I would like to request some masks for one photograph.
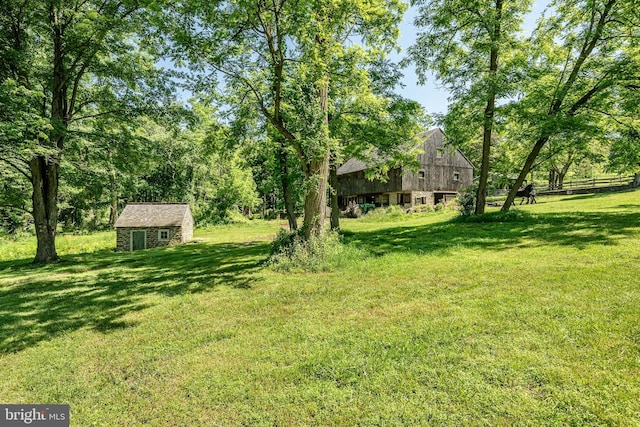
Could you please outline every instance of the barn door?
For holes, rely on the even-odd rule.
[[[142,230],[140,231],[132,231],[131,234],[131,251],[146,249],[146,231]]]

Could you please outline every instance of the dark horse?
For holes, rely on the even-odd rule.
[[[518,190],[516,194],[516,198],[521,197],[520,205],[524,203],[525,197],[527,200],[527,204],[533,204],[537,202],[535,198],[536,194],[534,183],[531,183],[523,188]]]

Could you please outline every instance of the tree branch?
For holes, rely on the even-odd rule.
[[[119,110],[111,110],[89,115],[83,116],[76,118],[73,119],[68,122],[72,123],[71,122],[81,121],[86,119],[99,117],[123,112],[126,110],[122,110],[118,109]]]
[[[10,209],[18,210],[33,216],[33,211],[28,209],[28,208],[18,206],[10,205],[1,205],[2,207]]]
[[[8,159],[3,157],[0,157],[0,161],[3,161],[25,177],[31,182],[32,180],[32,176],[27,172],[23,169],[19,167],[19,166]]]

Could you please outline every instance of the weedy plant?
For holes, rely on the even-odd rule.
[[[395,205],[387,207],[374,209],[368,213],[360,220],[366,222],[385,222],[398,220],[406,218],[406,211],[402,207]]]
[[[308,241],[302,238],[300,230],[294,231],[288,231],[281,228],[271,245],[271,254],[267,263],[275,270],[283,272],[298,271],[310,272],[329,271],[356,260],[365,258],[364,254],[354,247],[343,243],[341,235],[337,232],[329,232],[320,237],[312,236]]]

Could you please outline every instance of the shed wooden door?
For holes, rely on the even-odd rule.
[[[146,248],[146,231],[142,230],[138,230],[140,231],[132,231],[131,234],[131,251],[147,249]]]

